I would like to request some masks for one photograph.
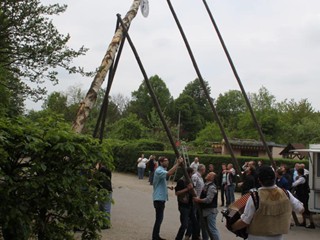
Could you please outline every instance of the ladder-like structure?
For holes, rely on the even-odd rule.
[[[179,149],[180,156],[183,157],[184,161],[184,167],[188,167],[190,166],[190,162],[187,146],[185,144],[181,143]],[[176,179],[177,173],[179,168],[175,171],[174,175],[171,175],[169,179],[169,183],[170,181],[172,186],[173,186],[173,183]]]

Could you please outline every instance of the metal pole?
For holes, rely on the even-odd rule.
[[[172,146],[176,156],[177,158],[181,157],[175,145],[172,135],[163,115],[160,105],[152,87],[149,81],[149,79],[146,73],[142,63],[133,43],[122,21],[121,16],[120,14],[117,14],[117,16],[123,29],[124,29],[124,32],[129,44],[132,49],[144,78],[145,82],[150,94],[155,106],[158,113],[161,121],[169,138],[169,140]]]
[[[181,111],[179,111],[178,120],[178,127],[177,138],[179,142],[180,140],[180,123],[181,115]]]
[[[178,18],[174,10],[170,0],[167,0],[169,7],[178,27],[183,39],[186,46],[191,59],[201,85],[208,101],[215,118],[216,122],[217,122],[224,139],[224,140],[229,151],[235,168],[240,176],[242,176],[241,170],[238,162],[233,151],[230,143],[218,114],[212,101],[209,93],[207,89],[194,56],[185,34],[180,23]]]
[[[276,165],[269,148],[264,137],[264,135],[256,117],[248,97],[241,80],[238,74],[232,59],[224,41],[217,25],[215,21],[212,13],[206,1],[207,0],[203,0],[203,2],[211,20],[219,39],[222,46],[226,55],[233,72],[236,79],[238,83],[242,93],[253,120],[256,128],[260,136],[260,138],[263,144],[265,149],[274,169],[276,169]]]
[[[137,51],[122,21],[121,16],[120,14],[116,14],[122,26],[123,27],[124,33],[133,52],[137,61],[144,78],[146,84],[150,94],[159,116],[162,123],[164,127],[172,147],[175,153],[177,159],[178,158],[180,157],[180,154],[176,146],[174,141],[170,130],[166,122],[162,112],[161,109],[160,105],[152,87],[149,81],[149,79],[144,68]],[[191,180],[187,172],[187,170],[186,166],[182,166],[184,176],[189,184]],[[197,196],[196,195],[194,188],[192,192],[193,196]]]

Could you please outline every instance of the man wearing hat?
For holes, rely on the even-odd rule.
[[[304,211],[303,204],[298,200],[289,192],[280,188],[275,185],[275,174],[272,168],[268,166],[264,166],[259,169],[258,179],[261,186],[258,191],[259,201],[253,201],[252,197],[249,198],[246,204],[244,212],[239,220],[232,225],[232,230],[235,231],[243,228],[248,227],[248,240],[257,240],[261,239],[268,240],[279,240],[283,239],[283,234],[287,234],[290,228],[291,212],[293,211],[301,213]],[[254,206],[256,202],[258,206]]]

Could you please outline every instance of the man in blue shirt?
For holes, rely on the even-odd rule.
[[[156,217],[153,229],[152,238],[152,240],[166,240],[162,238],[159,236],[161,224],[162,223],[164,214],[165,203],[168,199],[167,178],[169,176],[173,175],[176,170],[181,163],[183,162],[183,158],[179,158],[174,166],[168,171],[166,170],[169,164],[169,160],[165,157],[159,157],[159,167],[155,170],[153,184],[153,201],[156,214]]]

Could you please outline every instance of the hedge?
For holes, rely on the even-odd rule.
[[[112,149],[114,159],[115,169],[120,172],[130,172],[135,173],[137,170],[137,164],[136,162],[139,156],[144,152],[147,158],[152,153],[146,153],[146,150],[153,152],[162,152],[165,147],[163,143],[151,140],[143,139],[135,141],[123,141],[110,139],[106,142],[108,142]]]
[[[142,140],[126,142],[126,141],[115,140],[109,139],[108,142],[112,149],[113,153],[115,167],[117,171],[122,172],[129,172],[134,173],[137,171],[136,166],[136,162],[139,156],[144,153],[146,157],[150,156],[152,154],[157,156],[157,158],[160,156],[166,156],[170,161],[169,169],[173,165],[176,157],[173,151],[164,151],[164,144],[156,141],[143,139]],[[196,156],[200,158],[200,163],[205,164],[207,167],[209,164],[213,164],[217,173],[221,171],[221,163],[232,163],[231,157],[228,155],[206,154],[189,153],[190,164]],[[280,164],[285,163],[289,168],[293,168],[296,162],[303,163],[308,167],[309,163],[307,160],[296,160],[280,158],[275,159],[277,165],[280,166]],[[271,161],[267,158],[247,157],[240,156],[236,156],[238,160],[241,167],[245,162],[262,160],[264,164],[271,165]],[[183,172],[178,171],[177,177],[181,176]]]

